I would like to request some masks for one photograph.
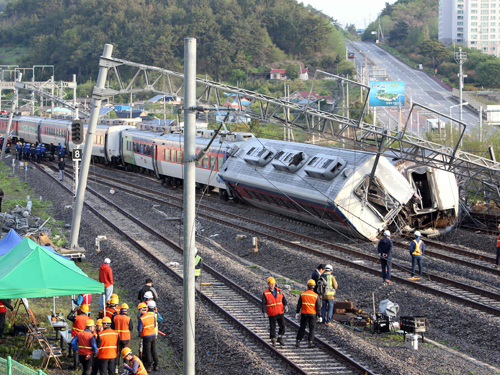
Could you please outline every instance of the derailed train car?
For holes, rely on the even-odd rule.
[[[418,229],[427,234],[444,233],[452,228],[458,215],[458,189],[453,174],[403,162],[398,164],[399,169],[384,156],[380,157],[370,184],[370,177],[376,158],[375,154],[362,151],[324,147],[314,145],[255,138],[242,145],[238,151],[227,160],[220,172],[221,177],[233,194],[248,203],[258,207],[309,222],[363,237],[374,241],[382,230],[389,228],[410,230]]]

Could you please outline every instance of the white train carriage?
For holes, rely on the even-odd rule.
[[[70,137],[71,129],[71,121],[61,119],[43,118],[38,118],[39,132],[40,136],[36,142],[43,143],[41,144],[49,145],[52,143],[57,146],[59,143],[63,146],[67,148],[68,146],[68,138]]]
[[[402,210],[414,195],[414,190],[401,173],[384,157],[380,157],[371,188],[365,191],[376,157],[373,153],[256,138],[243,144],[237,152],[227,160],[220,173],[221,178],[229,187],[231,191],[250,204],[261,208],[306,221],[357,235],[370,240],[375,240],[378,234],[403,214]]]
[[[130,169],[143,168],[153,171],[158,178],[163,180],[169,185],[178,187],[183,179],[183,158],[184,136],[182,132],[165,134],[155,132],[136,130],[122,132],[122,148],[123,160]],[[225,184],[219,179],[218,172],[226,159],[227,153],[254,136],[250,133],[231,133],[219,135],[202,158],[196,164],[196,183],[200,187],[218,188],[221,195],[226,196]],[[196,153],[207,147],[213,134],[213,130],[197,130],[196,143]]]

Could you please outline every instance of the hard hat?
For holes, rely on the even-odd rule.
[[[115,299],[119,300],[119,298],[117,294],[112,294],[110,297],[110,299]]]
[[[119,303],[119,300],[117,298],[113,298],[110,300],[110,304],[115,305]]]
[[[385,230],[383,234],[384,234],[385,237],[390,237],[391,235],[390,231],[389,230]]]
[[[276,284],[276,282],[274,278],[275,277],[269,277],[267,280],[268,283],[272,284]]]
[[[110,264],[111,260],[109,258],[105,258],[104,263],[109,264]]]
[[[105,317],[102,319],[102,323],[105,324],[111,324],[111,319],[109,317]]]
[[[195,247],[194,255],[195,253],[195,256],[198,252],[198,249]]]
[[[332,265],[326,265],[325,267],[325,271],[333,271],[333,269]]]
[[[132,350],[129,348],[128,347],[124,348],[121,352],[121,353],[123,357],[124,358],[128,356],[128,355],[132,353]]]
[[[128,304],[124,303],[123,303],[120,308],[123,310],[127,309],[128,311],[129,307]]]
[[[88,319],[86,322],[86,327],[90,326],[94,326],[95,323],[94,322],[92,319]]]
[[[111,305],[111,299],[109,299],[106,303],[109,305],[110,303]]]
[[[153,293],[151,291],[147,291],[146,293],[145,291],[144,298],[147,299],[153,299]]]
[[[147,308],[147,307],[146,303],[142,302],[138,305],[138,310],[139,310],[143,308]]]
[[[153,309],[156,307],[156,303],[154,301],[150,301],[147,303],[147,307]]]
[[[315,280],[311,279],[309,281],[308,279],[307,285],[310,286],[316,286],[316,284]]]
[[[421,235],[421,234],[418,230],[414,232],[414,234],[416,237],[420,237]]]
[[[98,319],[95,324],[97,326],[102,326],[102,319]]]
[[[89,312],[89,306],[86,304],[81,304],[80,307],[79,307],[82,312],[87,313]]]

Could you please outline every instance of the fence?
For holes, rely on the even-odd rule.
[[[8,359],[0,358],[0,374],[5,375],[47,375],[41,370],[35,371],[15,361],[14,361],[10,356],[6,358]]]

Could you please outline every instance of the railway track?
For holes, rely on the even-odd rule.
[[[251,339],[242,338],[248,347],[261,355],[268,356],[272,354],[280,358],[285,365],[290,367],[298,374],[375,374],[371,370],[360,364],[339,348],[331,345],[317,335],[315,339],[316,348],[294,348],[295,336],[298,329],[298,324],[286,316],[288,331],[284,338],[288,344],[284,347],[273,347],[268,343],[267,338],[269,333],[267,328],[268,320],[263,318],[260,303],[260,299],[242,288],[204,262],[204,282],[213,284],[199,291],[199,296],[219,314],[217,321],[229,331],[241,337],[243,332]],[[164,243],[178,254],[177,262],[182,264],[182,248],[171,241],[153,228],[124,210],[114,203],[91,188],[87,187],[88,192],[92,194],[101,202],[114,209],[104,211],[108,213],[116,209],[123,217],[113,216],[112,220],[107,217],[87,202],[84,203],[88,208],[120,234],[124,236],[142,253],[152,260],[154,264],[182,283],[182,268],[172,269],[166,262],[163,255],[156,251],[150,249],[140,241],[136,240],[120,227],[124,220],[130,220],[137,226],[156,237],[158,241]],[[71,190],[43,169],[38,168],[56,180],[68,193],[72,194]],[[266,363],[274,363],[271,359]]]
[[[380,276],[379,258],[356,249],[328,242],[289,231],[254,220],[199,204],[197,215],[224,225],[229,226],[252,233],[261,238],[265,237],[276,242],[281,243],[289,247],[317,255],[376,276]],[[500,296],[497,292],[476,287],[433,274],[425,271],[423,280],[417,282],[410,280],[403,276],[392,275],[392,279],[428,293],[440,296],[498,317],[500,316]],[[182,205],[170,202],[158,197],[164,197],[181,203],[182,198],[132,184],[128,182],[103,175],[97,174],[99,184],[116,188],[116,183],[133,188],[119,187],[123,192],[161,204],[165,204],[175,208],[182,209]],[[500,276],[500,271],[492,268],[462,259],[459,261],[454,257],[441,254],[435,257],[440,257],[475,268],[480,267]],[[393,269],[407,273],[411,271],[406,267],[397,262],[393,262]],[[247,223],[266,228],[267,232],[254,229],[249,229]],[[246,224],[238,224],[227,219],[228,217]],[[279,233],[284,237],[278,237],[273,233]],[[406,248],[408,244],[400,244]],[[103,180],[114,181],[110,183]],[[295,241],[300,240],[302,244]],[[428,255],[429,250],[425,250]],[[342,254],[338,254],[339,250]]]

